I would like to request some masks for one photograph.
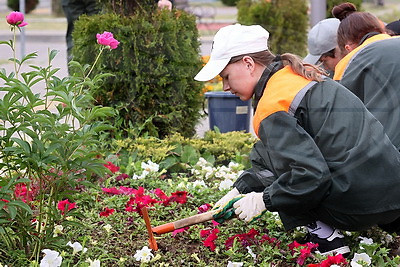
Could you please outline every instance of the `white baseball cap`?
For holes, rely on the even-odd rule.
[[[303,60],[304,62],[312,64],[316,64],[320,58],[322,54],[326,53],[333,49],[337,46],[337,31],[341,20],[334,18],[329,18],[320,21],[315,25],[311,29],[308,34],[308,47],[309,53]]]
[[[263,51],[268,49],[268,42],[269,32],[259,25],[246,26],[238,24],[222,27],[214,36],[211,54],[208,62],[193,79],[200,81],[209,81],[219,74],[228,64],[232,57],[252,53]]]

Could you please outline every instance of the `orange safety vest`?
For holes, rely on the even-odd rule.
[[[254,131],[258,137],[259,136],[258,132],[261,122],[266,118],[272,114],[281,111],[287,112],[293,115],[306,92],[317,82],[311,81],[293,72],[293,71],[288,65],[274,74],[267,83],[264,93],[259,102],[253,118],[253,123]]]
[[[339,61],[335,68],[335,71],[333,79],[337,81],[341,80],[346,70],[348,65],[350,64],[352,60],[358,53],[360,51],[369,44],[378,41],[387,39],[392,38],[390,35],[386,34],[379,34],[374,36],[373,36],[365,40],[363,43],[353,50]]]

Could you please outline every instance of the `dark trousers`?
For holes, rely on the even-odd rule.
[[[85,14],[89,15],[98,14],[99,10],[96,4],[97,0],[62,0],[62,6],[68,23],[66,36],[67,48],[67,55],[68,63],[72,58],[72,51],[73,43],[72,34],[74,27],[74,22],[78,19],[80,15]]]

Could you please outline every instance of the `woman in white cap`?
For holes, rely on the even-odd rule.
[[[382,125],[376,120],[357,97],[337,82],[323,76],[323,72],[313,65],[306,64],[293,54],[273,55],[267,48],[269,33],[259,25],[247,26],[236,24],[222,28],[215,34],[210,60],[196,76],[196,80],[207,81],[219,74],[223,80],[223,89],[237,95],[243,100],[248,100],[254,97],[256,108],[253,124],[255,132],[260,139],[254,146],[250,155],[252,168],[244,172],[236,181],[233,189],[217,202],[214,208],[221,210],[214,216],[219,222],[236,215],[248,222],[252,221],[262,215],[265,210],[278,211],[285,229],[291,229],[298,226],[308,226],[310,241],[319,244],[319,253],[349,253],[349,248],[343,243],[343,237],[337,229],[354,231],[366,229],[374,225],[389,225],[400,217],[400,195],[398,191],[400,184],[400,154],[390,141],[383,131]]]

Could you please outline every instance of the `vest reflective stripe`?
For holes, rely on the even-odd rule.
[[[298,106],[305,94],[316,82],[307,79],[299,75],[294,73],[290,67],[287,66],[274,74],[267,83],[264,93],[257,106],[256,113],[254,114],[253,123],[254,131],[258,137],[258,132],[261,121],[274,113],[281,111],[287,112],[293,116]]]
[[[364,41],[362,44],[353,50],[343,58],[339,61],[335,68],[335,71],[333,79],[337,81],[341,80],[347,68],[352,61],[361,51],[364,48],[368,45],[377,41],[388,39],[393,37],[386,34],[379,34],[374,36],[373,36]]]

